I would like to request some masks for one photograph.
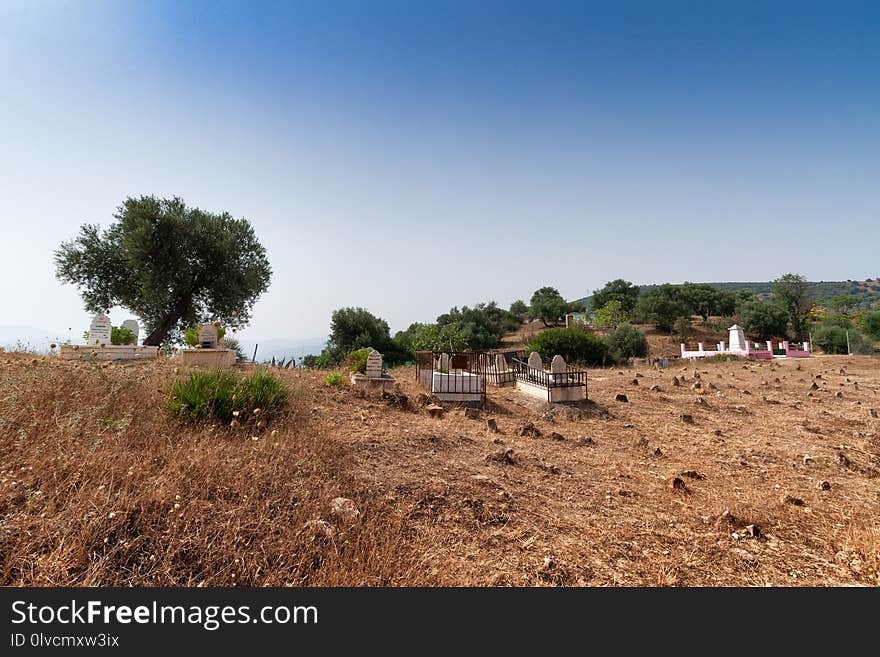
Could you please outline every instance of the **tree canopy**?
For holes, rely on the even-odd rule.
[[[687,317],[691,314],[692,309],[682,293],[682,287],[669,284],[663,284],[648,290],[641,295],[634,314],[640,321],[655,324],[660,330],[671,331],[676,320],[681,317]]]
[[[535,291],[531,299],[528,318],[541,320],[545,326],[554,326],[559,324],[568,312],[583,311],[583,306],[578,303],[568,303],[555,287],[545,286]]]
[[[809,285],[804,276],[798,274],[788,273],[775,280],[773,284],[773,299],[779,303],[787,312],[793,338],[797,339],[803,335],[806,322],[813,304],[813,298],[810,292]]]
[[[598,310],[612,301],[616,301],[620,303],[620,308],[626,313],[630,313],[635,308],[640,296],[640,288],[628,281],[621,279],[616,279],[606,283],[602,289],[594,291],[592,299],[592,309]]]
[[[216,214],[189,207],[179,198],[161,199],[151,196],[126,199],[113,216],[117,220],[103,233],[98,225],[83,225],[75,239],[64,243],[54,252],[57,279],[76,286],[89,312],[104,312],[117,305],[130,310],[140,318],[148,332],[143,344],[156,346],[167,340],[179,340],[182,327],[214,319],[228,326],[241,327],[248,323],[254,303],[269,286],[271,270],[264,248],[259,242],[250,223],[244,219],[235,219],[227,212]]]

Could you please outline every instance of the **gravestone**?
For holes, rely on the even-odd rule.
[[[528,359],[528,365],[530,368],[543,371],[543,362],[540,355],[536,352],[532,351]]]
[[[102,314],[98,314],[92,320],[89,331],[89,345],[102,345],[111,346],[111,335],[112,327],[110,318]]]
[[[497,354],[495,357],[495,364],[496,372],[503,372],[508,370],[507,362],[503,354]]]
[[[214,349],[218,348],[218,331],[216,326],[211,323],[205,323],[200,326],[198,334],[198,347],[203,348]]]
[[[744,334],[744,330],[736,324],[735,324],[729,328],[729,351],[742,351],[746,350],[747,346],[746,340]]]
[[[369,354],[366,362],[365,375],[369,378],[382,378],[382,357],[380,353],[374,349]]]
[[[553,374],[565,374],[567,371],[567,367],[566,363],[561,355],[557,354],[553,358],[551,362],[550,371]]]
[[[138,322],[132,319],[128,319],[122,323],[121,327],[127,329],[131,331],[134,337],[134,344],[137,345],[139,336],[139,327]]]
[[[438,361],[438,370],[441,372],[449,372],[450,360],[450,356],[444,352],[439,355]]]

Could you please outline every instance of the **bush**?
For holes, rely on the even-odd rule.
[[[333,372],[325,377],[325,384],[332,386],[337,386],[343,383],[343,378],[341,374],[337,372]]]
[[[246,357],[243,351],[238,339],[234,337],[226,337],[224,340],[224,344],[227,349],[233,349],[236,353],[236,358],[244,360]]]
[[[262,369],[246,377],[232,371],[194,371],[185,379],[175,382],[170,393],[167,404],[172,414],[185,421],[196,422],[215,420],[225,424],[235,422],[239,424],[252,423],[269,419],[281,413],[287,405],[288,393],[283,384]]]
[[[860,332],[852,328],[848,329],[833,323],[821,323],[813,326],[812,331],[812,347],[819,347],[825,352],[831,354],[848,354],[850,349],[853,354],[872,354],[872,345]],[[849,334],[849,346],[847,342],[847,330]]]
[[[130,329],[122,327],[111,327],[111,345],[135,345],[137,340],[134,334]]]
[[[368,357],[371,351],[371,348],[363,348],[358,350],[350,352],[346,357],[345,361],[350,372],[363,374],[366,370],[366,365]]]
[[[874,340],[880,340],[880,310],[875,310],[864,314],[861,320],[861,326],[865,334]]]
[[[680,317],[673,323],[673,332],[683,340],[685,340],[691,336],[693,332],[692,328],[691,319],[688,317]]]
[[[554,355],[559,354],[569,363],[581,363],[592,366],[604,365],[614,362],[607,345],[601,338],[593,334],[577,328],[550,328],[535,337],[529,349],[538,352],[544,360],[552,359]]]
[[[632,357],[645,358],[648,354],[648,343],[644,333],[629,323],[622,324],[606,338],[607,346],[617,359],[623,359]]]

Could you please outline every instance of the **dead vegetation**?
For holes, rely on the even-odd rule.
[[[646,367],[591,371],[589,409],[535,408],[510,388],[490,389],[488,406],[479,413],[449,406],[439,414],[415,383],[412,369],[395,370],[401,391],[381,396],[321,384],[325,373],[281,371],[292,396],[289,413],[256,435],[215,427],[183,427],[163,413],[162,402],[174,375],[172,363],[100,366],[5,355],[0,371],[0,583],[11,585],[567,585],[877,585],[880,568],[880,423],[870,412],[880,406],[880,362],[871,358],[833,357],[775,363],[708,363],[660,371]]]

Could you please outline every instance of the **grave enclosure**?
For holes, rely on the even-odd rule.
[[[587,399],[587,370],[579,370],[571,368],[559,354],[555,355],[551,362],[549,371],[545,370],[543,361],[537,352],[532,352],[526,362],[519,359],[514,359],[516,388],[524,393],[551,403],[575,402]]]
[[[363,388],[380,389],[393,388],[396,384],[396,379],[383,370],[383,363],[381,354],[373,348],[368,356],[364,373],[352,372],[350,378],[352,385]]]
[[[111,345],[111,339],[112,325],[109,317],[103,314],[97,314],[90,324],[88,341],[85,345],[61,345],[59,357],[64,360],[92,360],[105,361],[154,359],[158,357],[158,346],[137,346],[137,337],[139,333],[139,327],[136,321],[131,319],[125,321],[122,326],[131,330],[135,337],[135,345]]]
[[[211,323],[205,323],[200,326],[198,333],[198,346],[193,349],[185,349],[180,352],[180,357],[183,364],[187,366],[214,368],[225,368],[232,367],[237,359],[235,350],[225,348],[222,340],[218,336],[218,325]]]
[[[680,343],[681,358],[692,360],[721,355],[727,355],[764,360],[775,358],[808,358],[811,354],[811,346],[809,342],[799,343],[791,343],[786,340],[778,341],[774,347],[773,341],[766,341],[763,345],[756,343],[752,343],[745,337],[743,328],[735,324],[729,328],[729,340],[727,344],[723,341],[718,343],[715,350],[706,350],[703,343],[698,343],[698,350],[687,350],[685,343]]]

